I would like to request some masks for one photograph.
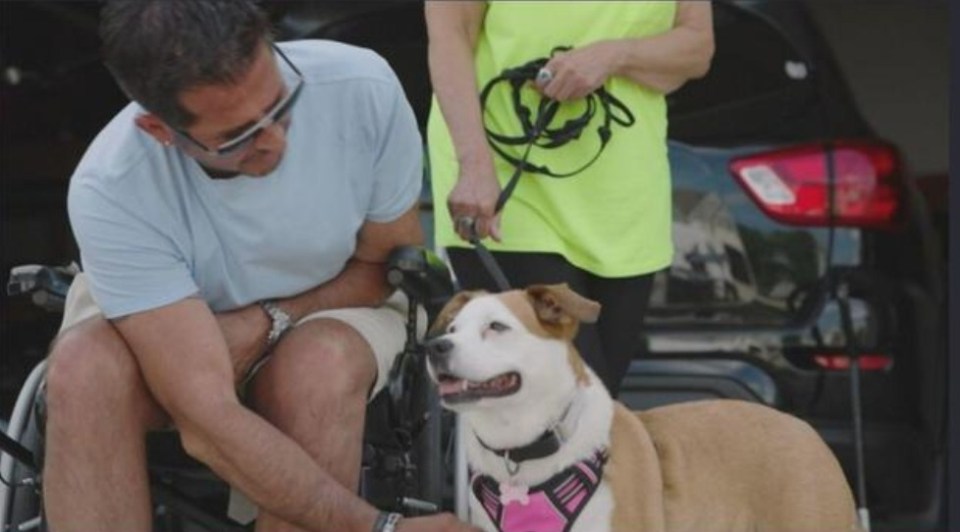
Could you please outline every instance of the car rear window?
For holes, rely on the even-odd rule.
[[[761,16],[742,7],[724,2],[714,2],[715,53],[709,73],[703,78],[689,82],[668,97],[671,138],[690,143],[726,145],[754,141],[793,141],[810,136],[810,119],[817,101],[811,68],[800,53],[777,28]]]

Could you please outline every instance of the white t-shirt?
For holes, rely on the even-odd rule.
[[[355,250],[357,232],[365,221],[390,222],[411,208],[419,197],[422,180],[422,144],[415,118],[396,77],[386,62],[372,51],[329,41],[297,41],[280,46],[305,77],[303,90],[292,111],[285,152],[279,166],[267,176],[211,179],[194,160],[175,147],[164,147],[135,126],[133,118],[144,110],[134,102],[121,111],[93,141],[72,177],[68,198],[69,217],[94,298],[109,319],[164,306],[198,293],[216,313],[264,299],[293,296],[336,277]]]

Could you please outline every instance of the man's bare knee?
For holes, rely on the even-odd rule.
[[[147,390],[133,355],[113,327],[101,318],[94,318],[62,334],[53,345],[46,374],[46,400],[50,414],[67,411],[72,419],[89,415],[106,415],[96,407],[109,407],[112,413],[122,409],[128,409],[141,419],[145,427],[160,424],[162,415]],[[62,420],[68,416],[53,416]]]
[[[377,375],[376,362],[366,342],[354,331],[344,324],[332,321],[308,323],[302,326],[305,330],[294,331],[265,367],[261,375],[257,377],[255,389],[258,393],[265,392],[270,395],[278,394],[283,390],[310,390],[321,396],[364,399]],[[308,397],[298,397],[291,399],[303,401]]]
[[[376,377],[376,365],[371,354],[366,351],[348,350],[341,345],[333,344],[321,350],[316,371],[316,376],[331,393],[343,397],[353,397],[364,398]]]

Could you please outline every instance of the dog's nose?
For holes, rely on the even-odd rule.
[[[430,362],[434,367],[439,368],[446,367],[447,362],[454,347],[454,343],[448,339],[441,337],[426,342],[425,347],[426,353]]]

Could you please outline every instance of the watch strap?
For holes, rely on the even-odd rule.
[[[372,532],[396,532],[396,526],[402,517],[402,514],[396,513],[381,511],[378,515],[373,527]]]
[[[271,327],[268,333],[267,342],[267,348],[269,349],[273,347],[287,330],[293,325],[290,315],[277,305],[274,301],[268,300],[259,301],[259,304],[271,321]]]

